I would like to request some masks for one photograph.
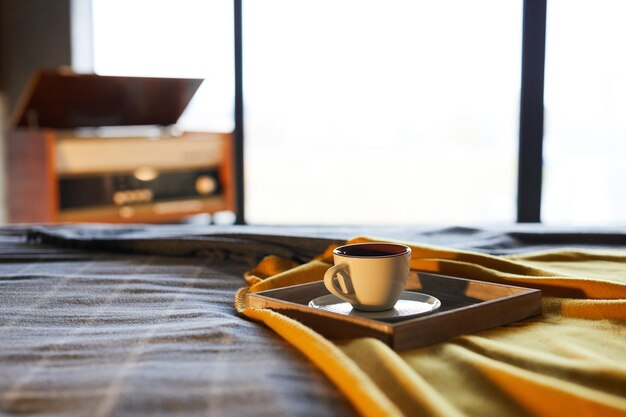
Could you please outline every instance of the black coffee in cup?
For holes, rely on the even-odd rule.
[[[403,245],[379,243],[368,243],[366,244],[350,245],[337,248],[333,251],[336,255],[355,257],[384,257],[404,255],[409,252],[408,248]]]

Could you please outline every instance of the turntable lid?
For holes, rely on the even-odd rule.
[[[175,124],[202,82],[202,79],[160,78],[109,76],[103,76],[92,74],[77,74],[60,70],[42,70],[35,73],[23,93],[20,101],[16,107],[11,122],[13,127],[32,127],[66,129],[85,127],[158,125],[166,126]]]

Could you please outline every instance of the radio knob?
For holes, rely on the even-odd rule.
[[[127,197],[126,192],[122,191],[116,191],[113,195],[112,199],[116,205],[121,206],[125,204],[128,201]]]
[[[198,176],[195,182],[195,188],[198,194],[203,195],[209,195],[213,193],[217,190],[217,185],[218,187],[217,181],[214,177],[207,175]]]

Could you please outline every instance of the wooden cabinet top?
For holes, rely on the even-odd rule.
[[[108,76],[90,74],[78,74],[57,70],[41,70],[33,74],[16,108],[10,123],[12,127],[68,129],[87,127],[155,125],[166,126],[175,124],[202,82],[202,79],[166,78]]]

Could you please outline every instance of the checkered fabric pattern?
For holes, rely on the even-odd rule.
[[[242,261],[193,257],[170,257],[159,255],[125,255],[27,243],[23,229],[5,229],[0,234],[0,415],[81,416],[139,416],[150,415],[173,416],[234,416],[353,415],[353,410],[331,384],[293,348],[266,328],[237,316],[233,307],[234,291],[245,284],[241,275],[250,266]]]

